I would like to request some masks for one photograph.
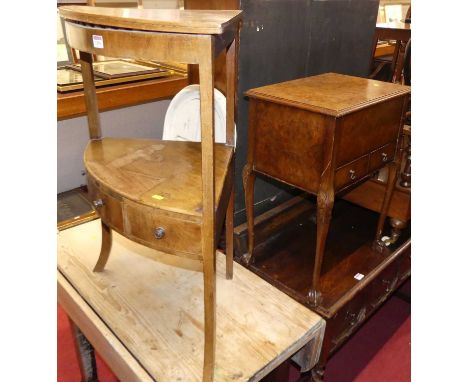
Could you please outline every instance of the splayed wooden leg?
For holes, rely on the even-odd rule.
[[[109,257],[112,245],[112,232],[111,228],[104,224],[101,219],[102,242],[101,247],[101,251],[97,262],[92,272],[102,272],[104,269]]]

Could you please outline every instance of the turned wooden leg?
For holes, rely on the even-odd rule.
[[[244,263],[248,265],[253,261],[253,255],[255,242],[254,241],[254,192],[255,174],[250,164],[245,164],[243,171],[243,183],[245,195],[245,204],[247,220],[248,236],[248,252],[243,258]]]
[[[233,188],[230,197],[227,209],[225,222],[226,238],[226,279],[233,279],[233,258],[234,246],[233,242],[234,238],[233,228],[234,212],[234,186]]]
[[[390,242],[393,243],[397,242],[400,236],[403,229],[407,227],[407,221],[402,220],[395,218],[391,218],[390,221],[390,225],[392,229],[391,234]]]
[[[112,245],[112,229],[108,226],[101,220],[101,226],[102,238],[101,249],[99,257],[97,262],[92,272],[99,272],[103,271],[108,260],[110,253]]]
[[[325,248],[326,241],[329,229],[334,201],[334,194],[332,190],[327,192],[319,192],[317,196],[317,233],[315,258],[312,283],[312,287],[308,294],[308,300],[313,306],[317,306],[320,301],[320,297],[319,286],[322,262]]]
[[[407,154],[407,155],[405,164],[404,169],[401,174],[401,179],[400,186],[406,188],[411,188],[411,147],[409,144],[406,150]]]
[[[70,318],[69,321],[71,327],[75,349],[78,359],[79,366],[81,375],[81,382],[99,382],[97,372],[96,361],[95,356],[94,349],[87,339],[78,327],[74,323]]]
[[[388,173],[387,184],[384,199],[381,210],[379,218],[375,237],[376,249],[383,249],[385,245],[381,240],[384,225],[386,217],[387,217],[391,199],[396,184],[397,176],[397,170],[399,166],[394,162],[393,162],[388,165]]]

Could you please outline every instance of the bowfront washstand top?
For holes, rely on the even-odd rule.
[[[240,20],[242,11],[236,10],[189,10],[167,9],[111,8],[106,8],[87,6],[65,6],[60,8],[60,14],[64,19],[68,19],[79,22],[116,28],[124,28],[132,30],[141,30],[155,32],[184,33],[193,34],[210,34],[214,35],[224,33],[229,27],[237,25],[238,21]]]
[[[94,271],[103,271],[111,252],[113,230],[134,241],[151,248],[194,261],[194,269],[203,269],[205,318],[204,325],[205,338],[204,349],[203,381],[213,381],[216,331],[215,321],[216,299],[215,249],[226,221],[226,277],[232,280],[233,264],[233,222],[234,114],[236,98],[238,35],[240,26],[241,11],[211,11],[119,9],[81,6],[65,6],[58,9],[65,22],[65,33],[70,46],[79,51],[82,70],[90,140],[84,154],[84,162],[87,172],[89,192],[101,219],[102,237],[101,251]],[[200,88],[201,142],[164,141],[155,139],[102,138],[92,65],[94,55],[124,58],[147,59],[195,64],[199,66]],[[226,52],[226,144],[214,144],[214,60],[221,52]]]

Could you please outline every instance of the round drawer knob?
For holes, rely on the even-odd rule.
[[[382,155],[382,160],[383,162],[387,162],[388,160],[388,156],[387,154],[383,152],[381,155]]]
[[[355,170],[350,170],[349,173],[350,179],[352,180],[356,179],[357,176],[356,175]]]
[[[104,204],[103,200],[101,199],[96,199],[98,200],[94,200],[93,203],[93,204],[95,208],[99,208],[103,206]]]
[[[156,239],[162,239],[165,235],[165,229],[161,227],[157,227],[159,228],[154,229],[154,235]]]

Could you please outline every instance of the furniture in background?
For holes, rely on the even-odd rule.
[[[385,166],[389,169],[387,185],[382,203],[374,241],[375,249],[381,252],[386,250],[385,244],[381,242],[384,224],[395,185],[400,156],[396,155],[400,133],[403,125],[409,92],[409,87],[332,73],[328,73],[249,90],[245,94],[250,97],[248,156],[243,175],[245,194],[249,243],[248,252],[243,259],[248,266],[253,259],[255,244],[253,200],[255,173],[261,174],[317,195],[317,235],[313,271],[311,277],[311,286],[308,292],[308,302],[315,307],[321,303],[320,282],[322,264],[335,196],[347,192]]]
[[[88,176],[88,188],[101,219],[102,235],[101,253],[93,270],[103,271],[111,251],[113,230],[143,245],[169,253],[191,261],[192,267],[203,270],[205,319],[204,328],[205,337],[204,350],[203,381],[213,381],[216,329],[215,250],[225,219],[227,248],[226,277],[232,279],[233,266],[232,253],[233,203],[234,118],[237,71],[237,44],[241,11],[217,11],[201,12],[168,10],[121,9],[71,6],[59,8],[60,15],[65,19],[66,35],[70,46],[79,51],[84,83],[90,141],[83,156]],[[130,57],[144,59],[199,64],[200,76],[202,143],[152,140],[102,138],[92,67],[93,54],[114,57]],[[214,144],[213,121],[213,64],[215,56],[226,50],[227,98],[226,144]]]
[[[409,7],[404,22],[395,21],[390,23],[377,24],[374,39],[374,49],[371,58],[371,73],[370,78],[377,78],[391,82],[411,85],[411,7]],[[398,153],[402,164],[396,188],[391,200],[389,209],[390,223],[392,230],[391,236],[387,239],[387,243],[396,243],[403,228],[407,227],[411,216],[411,133],[410,102],[409,100],[405,119],[405,123],[400,140]],[[377,212],[384,195],[388,172],[384,168],[372,178],[343,196],[343,198],[356,204]],[[395,48],[391,57],[375,58],[375,49],[380,40],[395,40]],[[386,67],[389,75],[384,74]]]
[[[411,23],[395,21],[395,22],[377,24],[375,30],[372,53],[370,60],[369,78],[385,80],[389,82],[401,83],[403,78],[403,70],[405,67],[405,59],[407,56],[407,47],[411,38]],[[375,54],[378,42],[385,40],[395,40],[395,47],[392,55],[388,58],[385,57],[375,58]],[[389,67],[389,75],[383,77],[379,76],[385,67]],[[406,84],[409,85],[406,81],[402,81]]]

